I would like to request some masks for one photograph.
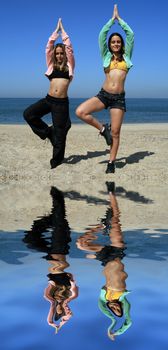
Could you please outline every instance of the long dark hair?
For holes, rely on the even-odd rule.
[[[123,59],[123,55],[125,52],[125,47],[124,47],[125,45],[124,40],[120,33],[114,32],[116,33],[112,33],[109,38],[108,41],[108,47],[110,52],[113,53],[112,49],[111,51],[110,43],[113,36],[118,36],[121,40],[121,47],[119,61],[122,61]]]
[[[67,58],[65,50],[65,45],[61,43],[59,43],[55,45],[53,55],[53,65],[54,69],[58,69],[62,71],[67,71],[68,69],[67,62]],[[63,61],[61,65],[59,64],[58,63],[56,59],[56,50],[58,47],[62,48],[63,52]]]
[[[109,301],[107,304],[107,306],[111,312],[115,315],[119,317],[122,317],[123,316],[123,312],[122,303],[118,300],[113,300],[113,304],[113,305],[110,305]],[[118,305],[119,309],[120,309],[119,312],[116,312],[114,308],[114,304],[117,305]]]

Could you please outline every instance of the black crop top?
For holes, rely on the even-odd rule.
[[[70,287],[71,285],[70,281],[70,277],[68,273],[64,272],[63,273],[59,273],[55,274],[49,273],[47,276],[49,279],[50,280],[55,282],[56,284],[68,286]]]
[[[70,71],[63,71],[56,69],[54,69],[52,73],[48,76],[47,76],[49,80],[52,80],[54,78],[62,78],[70,80],[68,79],[70,79],[69,72]]]

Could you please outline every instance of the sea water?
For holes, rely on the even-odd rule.
[[[135,190],[121,192],[121,188],[116,186],[112,193],[115,204],[110,201],[111,187],[107,189],[104,184],[104,196],[101,200],[99,191],[90,198],[73,191],[60,191],[55,185],[50,188],[40,190],[49,192],[45,195],[51,196],[51,207],[36,217],[35,213],[27,228],[26,211],[17,198],[16,205],[19,215],[15,217],[10,231],[5,229],[5,223],[3,218],[3,228],[0,233],[0,259],[1,273],[0,277],[1,289],[0,308],[1,312],[0,327],[1,349],[6,350],[38,349],[42,350],[59,348],[72,350],[82,349],[92,350],[113,349],[146,350],[150,347],[154,350],[168,350],[168,337],[167,333],[168,323],[168,302],[167,295],[168,281],[167,277],[168,263],[168,230],[159,226],[160,217],[154,216],[152,222],[152,228],[142,219],[141,225],[136,226],[134,216],[143,217],[144,210],[152,214],[150,207],[158,204],[153,202],[152,191],[150,196],[142,196],[140,188]],[[98,247],[114,245],[112,231],[117,223],[117,230],[122,236],[124,247],[124,256],[120,259],[126,274],[126,289],[130,292],[127,298],[130,305],[130,316],[132,323],[126,331],[112,340],[108,337],[107,330],[111,321],[98,307],[98,302],[101,289],[106,282],[103,272],[104,267],[101,260],[93,257]],[[61,233],[66,236],[65,227],[68,232],[71,241],[67,243],[68,250],[66,256],[68,266],[65,271],[71,273],[78,288],[78,296],[69,303],[72,315],[68,322],[55,334],[54,328],[47,323],[47,317],[51,303],[44,298],[44,291],[48,284],[48,271],[50,263],[46,256],[58,248],[55,239]],[[10,225],[12,218],[12,208],[3,216],[7,218],[6,226]],[[24,213],[25,221],[19,222],[22,213]],[[131,200],[132,210],[126,211]],[[127,214],[121,226],[123,212]],[[88,214],[84,217],[83,204]],[[39,191],[39,209],[42,203]],[[28,216],[31,208],[29,204],[27,210]],[[29,199],[29,192],[27,192],[27,202]],[[22,192],[21,187],[16,193]],[[135,224],[130,227],[131,221]],[[32,208],[32,213],[36,210]],[[118,318],[117,322],[121,322]]]
[[[124,123],[168,123],[168,99],[164,98],[154,99],[156,98],[126,98],[127,107],[127,111],[124,118]],[[0,98],[0,124],[24,124],[26,123],[23,118],[23,111],[30,105],[34,103],[39,99],[35,98]],[[72,123],[82,123],[82,121],[76,117],[75,112],[76,109],[79,104],[86,100],[86,98],[70,98],[70,115]],[[105,122],[109,122],[109,111],[105,110],[94,114],[100,121]],[[50,114],[44,118],[47,122],[51,122],[51,116]]]

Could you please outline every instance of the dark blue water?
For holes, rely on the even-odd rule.
[[[148,99],[140,98],[127,98],[127,111],[125,115],[124,123],[168,123],[168,99],[162,98],[158,99],[146,98]],[[39,100],[35,98],[0,98],[0,124],[24,124],[25,122],[23,119],[23,110],[31,104]],[[81,121],[76,117],[75,112],[77,106],[82,102],[86,100],[81,98],[70,98],[70,112],[72,123],[81,123]],[[106,109],[101,112],[95,114],[100,121],[107,122],[109,121],[109,113]],[[44,118],[48,123],[51,119],[50,115]]]
[[[150,347],[154,350],[167,350],[168,338],[167,333],[168,321],[167,317],[168,309],[167,291],[168,285],[167,273],[168,257],[168,239],[167,230],[158,228],[156,216],[154,220],[156,227],[152,229],[152,233],[148,232],[148,228],[139,228],[123,230],[119,220],[122,215],[120,208],[120,196],[119,188],[113,189],[110,184],[109,193],[104,194],[104,204],[98,200],[99,194],[95,197],[95,203],[89,204],[87,197],[86,204],[94,207],[96,212],[98,206],[102,205],[102,218],[98,215],[94,224],[91,216],[87,215],[86,229],[80,228],[80,207],[84,198],[78,192],[78,198],[71,193],[59,191],[55,186],[50,189],[48,195],[52,197],[51,209],[42,215],[34,218],[27,229],[20,227],[19,220],[15,222],[16,230],[10,231],[0,230],[0,261],[1,273],[0,277],[1,289],[0,307],[1,311],[0,326],[1,350],[28,350],[65,349],[74,350],[113,349],[146,350]],[[100,291],[106,283],[105,268],[109,263],[113,263],[115,258],[127,275],[126,280],[126,289],[131,292],[127,297],[130,307],[129,313],[133,324],[123,334],[116,336],[115,341],[111,340],[106,333],[111,321],[98,307]],[[78,290],[78,295],[68,303],[73,315],[56,335],[54,329],[47,322],[50,303],[44,299],[44,291],[48,284],[48,275],[51,264],[51,254],[63,254],[68,265],[61,270],[70,273],[73,277]],[[67,205],[74,207],[75,203],[78,214],[78,230],[70,227],[69,222],[71,218],[66,216]],[[147,211],[152,204],[152,197],[145,201],[139,192],[134,198],[134,209],[141,211],[141,205],[145,206]],[[95,256],[96,252],[111,246],[118,249],[99,256]],[[109,269],[110,278],[114,278],[117,270]],[[56,256],[52,259],[61,266],[60,257]],[[118,328],[122,324],[123,320],[116,317]],[[130,197],[126,195],[124,200],[127,207]],[[16,207],[20,208],[20,204],[16,202]],[[57,267],[52,273],[58,273]],[[128,216],[134,215],[134,210]],[[10,214],[8,220],[10,224]]]

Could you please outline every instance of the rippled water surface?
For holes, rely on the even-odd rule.
[[[21,189],[15,194],[15,207],[6,204],[1,208],[2,228],[0,235],[1,294],[0,305],[1,313],[0,326],[1,349],[5,350],[38,349],[55,349],[59,348],[96,350],[103,349],[128,349],[145,350],[150,347],[154,350],[168,350],[167,330],[168,326],[168,300],[167,295],[168,281],[167,277],[168,241],[166,218],[160,213],[162,209],[159,197],[154,195],[152,190],[145,194],[139,189],[127,190],[112,183],[108,182],[96,193],[90,195],[73,190],[62,191],[55,186],[48,187],[33,201],[30,193],[25,196],[25,190]],[[123,313],[123,317],[117,317],[110,309],[109,302],[113,304],[115,299],[119,301],[119,308]],[[116,325],[111,326],[115,319]],[[10,192],[5,191],[10,198]],[[119,297],[114,293],[120,293]],[[164,199],[164,188],[162,194]]]

